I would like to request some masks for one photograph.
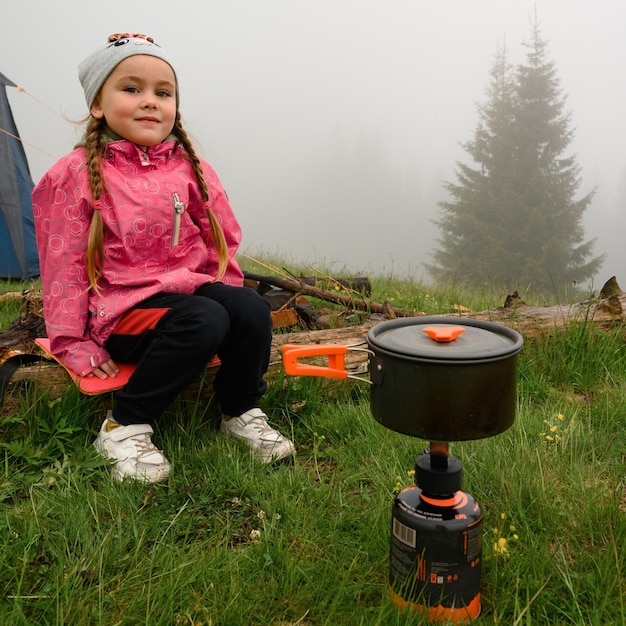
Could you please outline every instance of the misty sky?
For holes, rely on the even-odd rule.
[[[430,221],[438,216],[437,201],[444,198],[441,182],[453,179],[456,160],[472,164],[459,144],[471,139],[478,122],[477,104],[483,102],[496,49],[506,43],[511,62],[526,62],[522,42],[530,38],[530,24],[536,9],[550,60],[555,62],[576,137],[565,155],[576,154],[584,178],[577,198],[598,187],[597,197],[585,217],[586,239],[598,238],[594,254],[609,254],[595,283],[599,286],[613,274],[626,285],[626,248],[622,243],[626,197],[626,89],[624,79],[626,4],[621,0],[256,0],[161,1],[88,3],[70,0],[57,3],[23,0],[3,3],[0,71],[27,91],[9,90],[9,97],[35,182],[55,160],[70,150],[81,132],[66,120],[80,121],[87,113],[76,65],[114,32],[131,31],[151,34],[171,56],[179,79],[183,122],[220,176],[244,230],[243,251],[251,255],[264,253],[341,272],[404,275],[427,279],[421,264],[430,262],[438,231]]]

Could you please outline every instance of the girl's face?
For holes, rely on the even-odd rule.
[[[142,146],[151,146],[162,142],[170,133],[174,125],[177,110],[176,93],[176,79],[172,68],[164,60],[148,55],[134,55],[120,62],[107,78],[91,108],[91,114],[98,119],[105,118],[107,124],[113,132],[130,141]]]

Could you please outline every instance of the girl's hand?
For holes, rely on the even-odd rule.
[[[103,380],[109,377],[114,378],[119,372],[119,368],[113,360],[111,358],[86,376],[88,377],[96,376]]]

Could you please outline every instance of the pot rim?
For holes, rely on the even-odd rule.
[[[516,355],[523,349],[523,338],[517,331],[501,324],[476,319],[439,316],[425,316],[413,318],[402,318],[386,321],[373,327],[368,333],[366,338],[369,348],[378,356],[386,356],[408,361],[450,365],[469,365],[504,360]],[[461,326],[466,332],[462,333],[459,339],[444,343],[438,343],[422,333],[413,332],[413,327],[426,327],[433,326]],[[402,344],[401,339],[410,339],[406,343]]]

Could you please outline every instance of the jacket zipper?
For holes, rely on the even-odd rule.
[[[184,211],[184,203],[180,201],[179,197],[177,193],[173,193],[172,198],[174,210],[174,227],[172,239],[172,245],[177,246],[179,242],[180,228],[181,216]]]

